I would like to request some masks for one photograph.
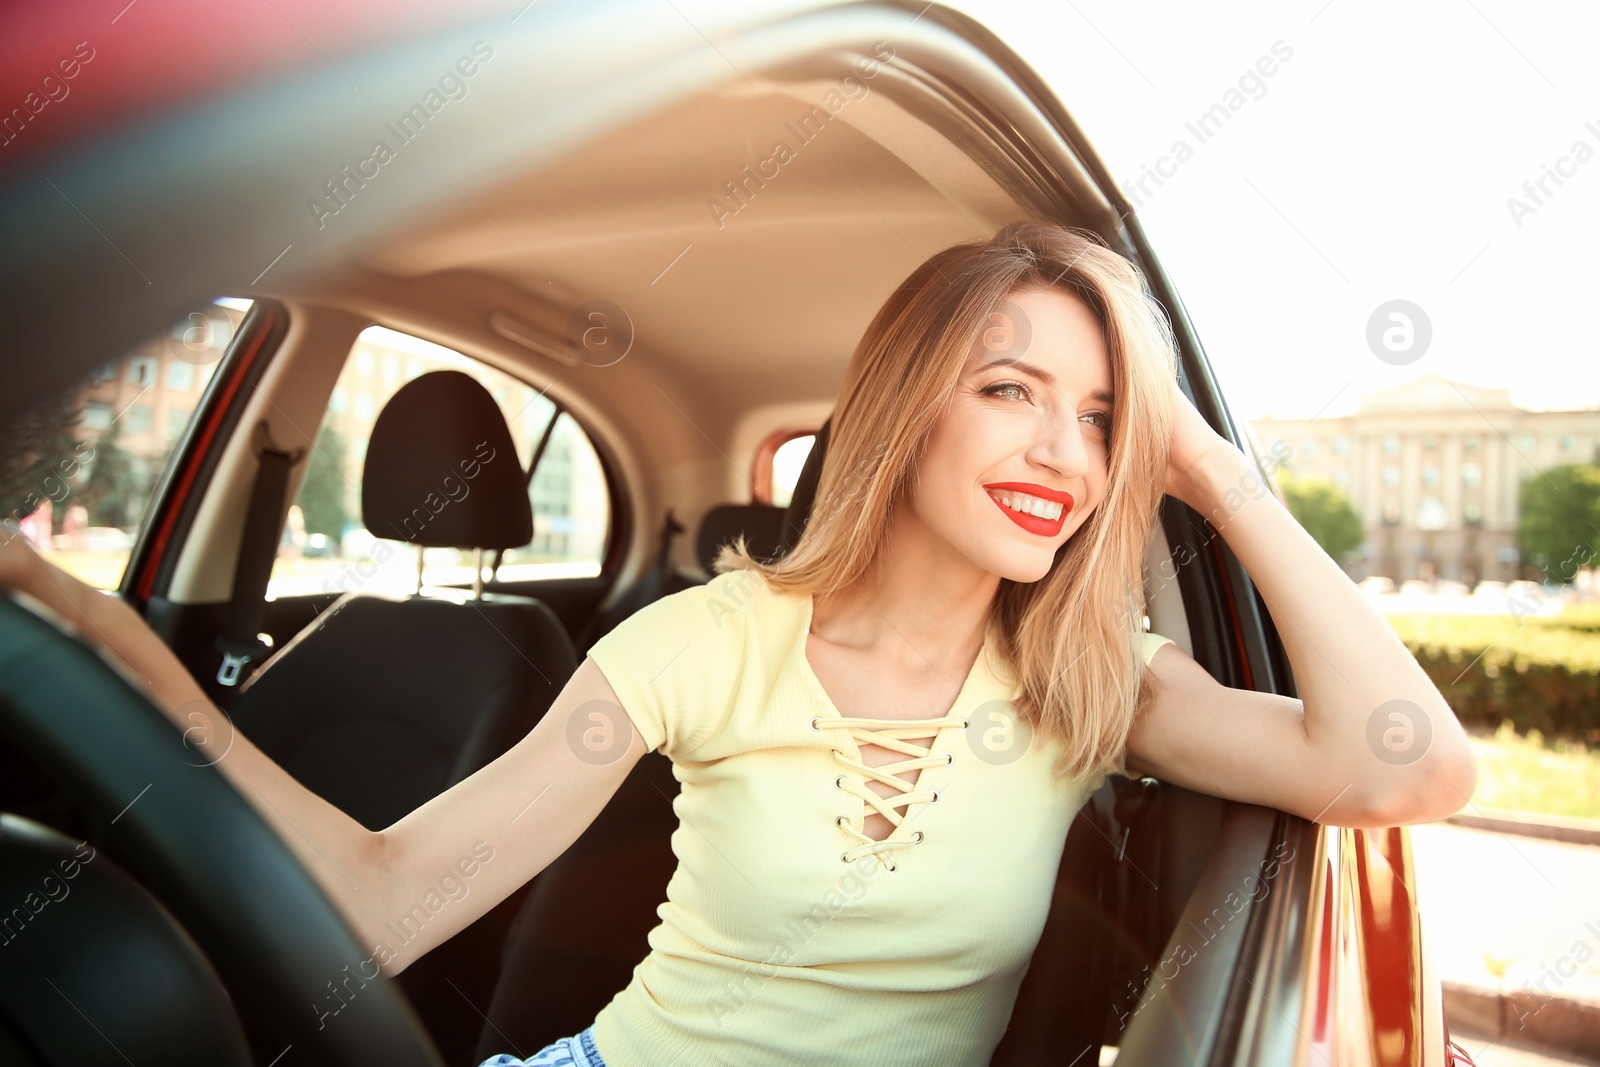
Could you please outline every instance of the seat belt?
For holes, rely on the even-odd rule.
[[[675,536],[685,530],[684,526],[676,520],[669,506],[665,516],[658,553],[654,565],[642,584],[642,604],[649,604],[660,598],[672,571],[670,559],[670,549]]]
[[[277,553],[290,470],[305,451],[292,455],[273,446],[264,422],[257,425],[256,438],[259,465],[251,493],[224,626],[216,644],[222,658],[214,680],[220,690],[236,690],[247,666],[264,658],[272,649],[259,638],[266,611],[265,595]]]

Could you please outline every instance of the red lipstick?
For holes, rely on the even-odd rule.
[[[1049,520],[1008,507],[989,493],[989,497],[1004,514],[1024,530],[1045,537],[1053,537],[1059,534],[1074,505],[1074,498],[1065,491],[1052,489],[1035,483],[1014,482],[986,483],[984,489],[1020,493],[1060,503],[1062,507],[1061,515],[1055,519]]]

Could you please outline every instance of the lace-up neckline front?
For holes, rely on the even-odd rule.
[[[831,713],[813,717],[809,724],[813,732],[833,732],[846,746],[831,749],[835,764],[845,772],[834,775],[832,787],[862,801],[860,818],[837,816],[834,821],[842,833],[857,842],[840,853],[840,861],[848,864],[866,856],[878,856],[886,871],[897,869],[891,852],[921,843],[927,837],[923,829],[906,830],[907,823],[917,818],[927,805],[940,802],[940,789],[925,782],[926,768],[952,767],[958,755],[947,741],[941,746],[945,731],[968,729],[969,719],[959,713],[989,650],[988,636],[968,672],[948,714],[933,718],[881,718],[843,715],[835,705],[812,668],[805,650],[815,601],[808,596],[803,630],[800,636],[799,661],[821,704]],[[907,757],[872,767],[861,758],[862,745],[875,745]],[[872,811],[884,817],[892,827],[881,841],[863,832],[866,818]],[[868,786],[865,779],[878,781],[899,793],[886,798]],[[899,775],[914,772],[917,776],[914,784]],[[927,744],[917,745],[912,738],[928,738]]]
[[[965,729],[968,724],[964,717],[952,715],[931,719],[887,719],[842,717],[837,721],[816,717],[811,720],[813,730],[837,729],[846,730],[859,751],[860,744],[874,744],[912,757],[874,767],[852,758],[838,747],[831,752],[841,766],[899,790],[902,795],[888,800],[855,779],[841,773],[835,779],[835,787],[862,799],[892,824],[892,832],[880,841],[855,828],[843,815],[835,819],[838,826],[861,843],[841,853],[842,862],[849,863],[864,856],[883,854],[902,846],[920,843],[925,835],[919,828],[906,837],[897,837],[912,804],[938,802],[940,793],[935,789],[920,789],[898,776],[900,772],[953,764],[953,752],[935,753],[930,752],[939,731],[951,728]],[[918,747],[909,738],[935,735],[926,746]],[[885,860],[888,871],[896,870],[892,860]]]

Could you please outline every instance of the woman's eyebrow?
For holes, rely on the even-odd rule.
[[[1044,369],[1021,359],[1004,358],[999,360],[987,361],[979,365],[976,371],[1005,368],[1011,368],[1034,377],[1047,387],[1055,386],[1056,377]],[[1115,406],[1115,397],[1113,392],[1096,388],[1087,393],[1088,398],[1099,401],[1109,406]]]
[[[1054,375],[1042,368],[1018,358],[1002,358],[984,361],[975,369],[979,371],[1005,368],[1014,369],[1022,373],[1031,375],[1047,387],[1055,385],[1056,379]]]

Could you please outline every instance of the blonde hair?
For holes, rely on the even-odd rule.
[[[1144,604],[1142,562],[1164,485],[1176,358],[1170,326],[1131,262],[1109,249],[1094,235],[1044,219],[1006,225],[991,238],[958,244],[933,255],[898,287],[872,320],[850,360],[832,417],[831,436],[805,533],[788,555],[768,564],[751,556],[742,538],[722,549],[713,570],[756,569],[776,590],[821,596],[855,583],[885,546],[893,503],[910,488],[932,431],[953,398],[965,361],[1002,302],[1015,292],[1058,289],[1082,299],[1098,318],[1106,342],[1117,405],[1110,442],[1106,494],[1085,523],[1062,545],[1048,573],[1035,583],[1001,580],[984,625],[1019,683],[1015,711],[1035,730],[1035,743],[1058,737],[1064,744],[1054,771],[1068,777],[1120,770],[1129,729],[1147,699],[1139,641]]]

